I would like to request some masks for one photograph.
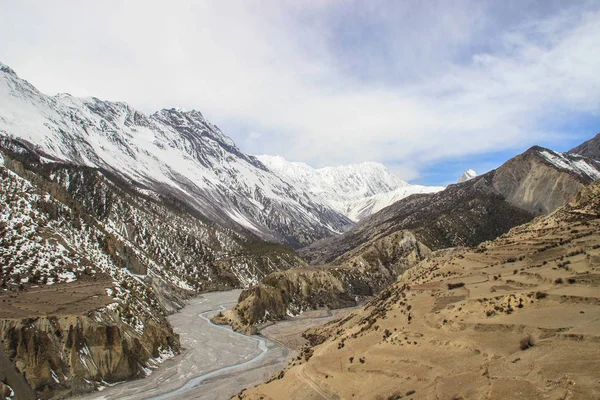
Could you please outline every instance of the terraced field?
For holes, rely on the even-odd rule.
[[[244,392],[239,397],[246,399],[314,399],[318,398],[397,399],[403,398],[424,399],[600,399],[600,252],[600,184],[596,184],[575,203],[517,228],[497,239],[470,249],[453,249],[438,252],[403,275],[398,282],[360,310],[336,323],[310,330],[306,335],[314,346],[304,348],[288,369],[270,382]]]

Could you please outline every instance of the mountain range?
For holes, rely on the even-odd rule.
[[[269,320],[282,319],[304,310],[353,304],[362,297],[375,294],[396,280],[398,276],[436,251],[451,248],[475,246],[503,235],[514,227],[528,222],[537,216],[550,214],[571,201],[582,190],[600,177],[600,162],[575,153],[562,153],[535,146],[488,173],[448,186],[445,190],[428,194],[416,194],[405,198],[360,221],[357,225],[343,234],[323,239],[299,250],[299,254],[314,266],[275,272],[264,278],[262,283],[243,292],[235,309],[226,316],[226,322],[240,330],[252,331],[251,326]],[[595,144],[596,136],[587,146]]]
[[[483,245],[540,216],[553,215],[600,177],[600,135],[565,153],[535,146],[482,176],[469,169],[449,187],[412,185],[399,179],[381,164],[373,162],[334,167],[316,168],[274,156],[244,154],[220,129],[196,110],[164,109],[148,115],[127,104],[61,94],[53,96],[44,95],[5,64],[0,64],[0,233],[1,288],[0,335],[5,345],[0,362],[21,385],[33,389],[39,398],[67,396],[96,389],[107,383],[142,377],[180,351],[179,339],[165,317],[181,308],[187,298],[206,291],[245,288],[235,309],[226,313],[219,322],[231,324],[237,329],[252,333],[257,323],[286,318],[314,308],[348,306],[370,296],[387,296],[386,291],[403,273],[448,249]],[[0,380],[0,395],[8,390]]]
[[[148,116],[125,103],[104,101],[94,98],[78,98],[65,94],[50,96],[44,95],[4,64],[0,64],[0,134],[26,142],[50,161],[60,161],[104,169],[130,182],[141,190],[174,197],[196,209],[209,220],[263,239],[297,247],[305,246],[318,239],[342,232],[355,221],[387,205],[392,201],[414,192],[434,191],[441,189],[409,185],[395,177],[380,164],[371,163],[319,170],[269,157],[258,158],[241,152],[219,128],[207,121],[199,111],[187,111],[175,108],[160,110]],[[316,187],[307,187],[308,177],[320,179]],[[339,184],[335,187],[329,187],[333,181]]]
[[[202,291],[246,287],[258,283],[270,273],[306,265],[288,246],[299,247],[348,229],[354,222],[335,206],[334,190],[322,196],[295,185],[255,157],[242,153],[233,142],[198,112],[167,108],[147,116],[124,103],[64,95],[46,96],[4,64],[0,64],[0,194],[2,201],[0,232],[2,269],[1,274],[3,301],[1,336],[6,343],[5,352],[35,391],[49,396],[88,391],[102,381],[112,382],[143,376],[165,359],[179,351],[179,342],[165,317],[183,306],[185,299]],[[334,180],[344,176],[344,189],[357,188],[349,199],[355,201],[412,187],[393,176],[380,164],[371,163],[335,168]],[[73,318],[59,319],[65,312]]]
[[[313,197],[315,201],[341,213],[356,222],[376,212],[405,197],[419,193],[433,193],[444,189],[444,187],[432,186],[413,185],[401,180],[389,172],[384,165],[373,162],[369,162],[353,165],[315,169],[303,163],[288,161],[279,156],[268,156],[264,155],[256,157],[271,170],[278,174],[284,181]]]

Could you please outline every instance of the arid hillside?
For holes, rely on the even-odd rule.
[[[596,182],[581,193],[574,202],[547,216],[540,217],[476,248],[459,248],[437,252],[402,275],[397,282],[360,310],[339,321],[305,332],[313,347],[305,347],[299,357],[283,372],[266,383],[241,393],[239,397],[245,399],[338,399],[514,399],[600,399],[600,357],[600,183]]]

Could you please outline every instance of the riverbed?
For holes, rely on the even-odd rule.
[[[245,388],[263,381],[285,367],[291,354],[288,348],[277,342],[261,336],[245,336],[234,332],[228,327],[214,325],[209,321],[210,317],[218,313],[221,309],[234,307],[240,292],[235,291],[209,293],[192,300],[179,312],[170,316],[169,320],[180,337],[183,350],[181,354],[165,362],[144,379],[119,384],[106,388],[101,392],[88,395],[84,398],[113,400],[120,399],[228,399]]]
[[[182,354],[166,361],[144,379],[116,384],[101,391],[84,396],[85,399],[126,400],[151,399],[155,400],[178,399],[229,399],[245,388],[251,387],[266,380],[284,368],[290,360],[298,354],[297,350],[306,342],[301,336],[302,332],[310,327],[323,324],[331,320],[345,316],[354,309],[308,311],[298,317],[261,327],[261,335],[247,336],[232,331],[230,327],[211,324],[210,319],[220,311],[231,308],[235,305],[241,290],[208,293],[192,300],[181,310],[168,318],[174,329],[180,336]]]

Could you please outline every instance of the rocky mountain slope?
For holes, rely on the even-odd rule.
[[[439,251],[402,275],[399,280],[360,310],[343,319],[304,333],[313,345],[304,348],[287,369],[264,384],[244,391],[238,396],[242,399],[279,398],[328,398],[447,399],[470,398],[502,399],[509,398],[545,399],[549,398],[596,399],[600,394],[600,386],[596,372],[600,367],[597,344],[600,339],[600,266],[600,182],[583,190],[573,203],[524,225],[516,227],[496,240],[483,243],[474,248]]]
[[[154,366],[179,351],[179,341],[164,316],[181,307],[186,298],[201,291],[243,287],[257,282],[270,273],[282,269],[303,266],[302,262],[291,249],[267,243],[210,222],[196,210],[177,199],[156,193],[103,169],[51,161],[21,142],[4,137],[0,141],[0,302],[0,333],[7,358],[39,396],[44,398],[89,390],[105,382],[114,382],[146,375]]]
[[[270,321],[282,320],[290,316],[294,316],[308,310],[321,309],[334,309],[356,305],[362,300],[378,293],[392,283],[405,271],[432,253],[426,246],[416,240],[412,233],[406,231],[394,234],[382,239],[369,249],[365,249],[337,265],[301,267],[270,274],[259,284],[243,291],[234,309],[226,312],[222,318],[217,318],[215,322],[231,325],[237,330],[245,332],[254,332],[254,325]]]
[[[352,222],[341,213],[315,201],[312,197],[279,178],[254,157],[242,153],[228,137],[196,111],[165,109],[148,116],[124,103],[103,101],[96,98],[76,98],[66,94],[47,97],[5,65],[0,64],[0,135],[28,143],[47,158],[107,170],[125,180],[134,181],[143,189],[174,198],[186,204],[209,219],[227,227],[256,235],[264,239],[297,247],[339,232]]]
[[[364,220],[342,235],[322,240],[301,250],[299,254],[314,264],[336,263],[343,254],[394,232],[402,230],[411,230],[419,241],[433,250],[457,246],[471,246],[496,237],[513,227],[529,220],[535,215],[550,213],[566,203],[587,184],[600,177],[600,162],[568,153],[559,153],[536,146],[508,161],[497,169],[459,184],[451,185],[443,191],[427,195],[414,195],[397,202]]]
[[[242,293],[239,303],[223,322],[242,330],[249,330],[249,326],[269,320],[283,319],[297,311],[322,307],[335,308],[348,303],[347,298],[357,299],[377,293],[395,280],[397,276],[423,259],[433,250],[462,246],[473,246],[501,235],[513,227],[529,221],[537,214],[549,213],[571,200],[581,189],[600,176],[600,163],[580,156],[560,153],[539,147],[533,147],[524,153],[508,161],[499,168],[486,174],[449,187],[439,193],[410,196],[371,216],[343,235],[320,241],[301,251],[302,255],[314,264],[308,277],[306,268],[269,275],[261,284]],[[321,289],[327,292],[325,297],[318,294]]]
[[[390,172],[384,165],[372,162],[334,167],[328,167],[317,169],[311,167],[306,164],[297,162],[290,162],[279,156],[270,156],[262,155],[256,157],[285,181],[313,197],[314,201],[325,205],[341,213],[356,222],[378,211],[403,198],[416,193],[431,193],[443,190],[443,187],[431,186],[413,185],[401,180]]]
[[[600,161],[600,133],[593,138],[570,150],[569,153],[573,154],[577,154],[585,157]]]

